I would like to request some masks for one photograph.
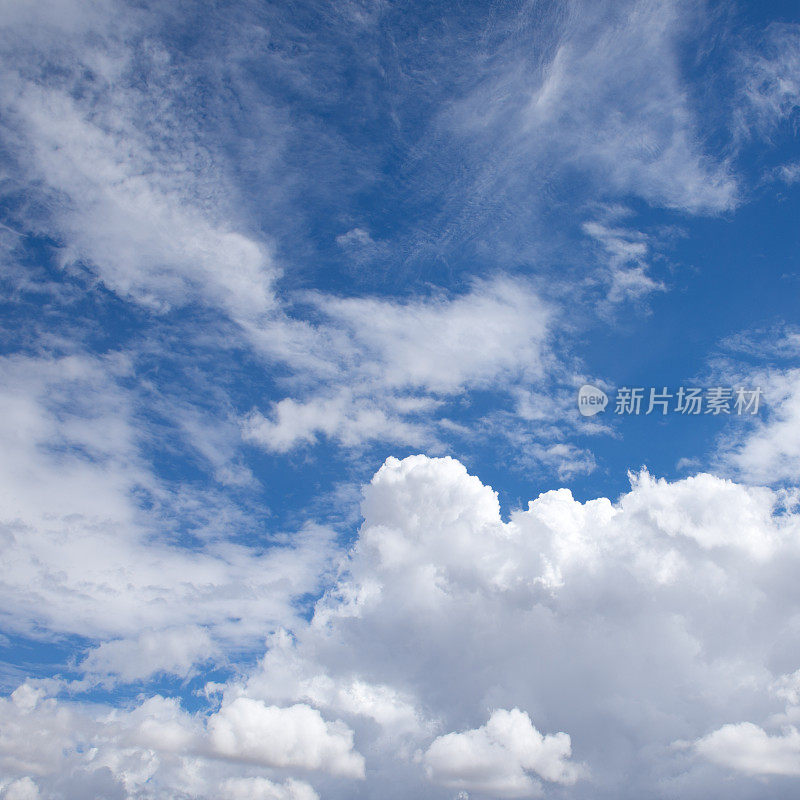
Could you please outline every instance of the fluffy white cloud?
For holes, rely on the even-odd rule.
[[[696,742],[695,747],[700,755],[712,762],[733,770],[753,775],[769,775],[800,776],[800,733],[793,727],[788,728],[783,734],[772,736],[756,724],[746,723],[727,724]]]
[[[57,686],[25,684],[1,708],[0,771],[7,781],[32,776],[46,796],[62,773],[102,779],[161,799],[175,786],[192,786],[197,797],[213,796],[226,779],[264,778],[291,793],[287,779],[311,770],[314,790],[332,798],[351,795],[350,780],[364,778],[366,792],[401,800],[412,786],[415,796],[437,798],[456,788],[487,796],[527,796],[542,788],[569,785],[570,797],[641,797],[670,785],[680,797],[703,798],[730,769],[741,774],[731,796],[757,800],[764,788],[747,775],[791,776],[797,737],[789,727],[776,736],[729,720],[757,719],[772,727],[796,725],[795,706],[776,718],[781,701],[793,702],[799,653],[789,632],[798,611],[795,576],[800,565],[800,522],[779,491],[752,488],[704,474],[671,483],[640,474],[617,503],[604,498],[581,503],[565,489],[547,492],[503,520],[496,493],[454,460],[419,457],[387,461],[364,492],[364,523],[334,582],[308,622],[296,621],[267,640],[267,654],[249,673],[208,691],[222,693],[221,706],[209,716],[186,713],[175,700],[154,697],[126,711],[50,699]],[[763,754],[758,771],[748,753]],[[272,786],[253,784],[252,791],[273,792]]]
[[[790,674],[781,675],[768,687],[771,695],[786,701],[785,712],[771,715],[768,721],[771,728],[780,728],[780,733],[770,734],[762,727],[751,722],[727,723],[692,743],[680,742],[675,744],[681,747],[691,746],[698,756],[729,771],[752,776],[773,776],[800,777],[800,735],[795,724],[800,720],[800,669]]]
[[[373,721],[398,750],[402,748],[406,739],[417,740],[434,730],[433,721],[425,718],[424,712],[416,706],[414,696],[389,685],[369,682],[356,674],[331,676],[322,665],[311,660],[308,655],[300,652],[288,631],[282,629],[266,639],[268,649],[258,670],[249,677],[247,687],[249,693],[278,702],[289,702],[296,700],[339,714]]]
[[[210,740],[215,751],[221,755],[276,767],[292,767],[311,770],[321,770],[344,776],[364,778],[364,758],[353,750],[353,732],[341,722],[326,722],[318,711],[302,703],[285,708],[270,706],[249,697],[239,697],[225,705],[209,719]]]
[[[496,494],[455,460],[419,457],[387,461],[366,490],[363,508],[365,520],[339,583],[318,606],[310,628],[298,631],[291,658],[320,665],[334,685],[353,677],[405,689],[427,723],[410,734],[430,756],[431,778],[465,789],[485,784],[485,793],[534,791],[520,760],[514,761],[483,727],[487,708],[524,708],[543,730],[569,731],[576,762],[587,764],[587,778],[570,789],[574,797],[651,792],[658,771],[669,770],[690,796],[702,796],[707,778],[694,775],[672,747],[676,740],[701,736],[713,719],[722,723],[733,708],[772,707],[770,660],[800,657],[779,633],[796,610],[790,574],[799,557],[797,517],[785,509],[782,494],[703,475],[671,483],[642,474],[634,477],[631,491],[614,503],[602,498],[581,504],[566,490],[547,492],[503,522]],[[291,685],[313,705],[328,700],[286,680],[285,644],[273,641],[261,667],[247,682],[247,690],[264,698]],[[443,755],[469,742],[485,745],[487,767],[447,774]],[[384,755],[375,754],[383,769],[407,771]],[[431,750],[430,726],[439,731],[472,731],[443,735]],[[357,738],[371,731],[350,711]],[[623,790],[619,776],[637,774]],[[758,796],[742,785],[741,797]]]
[[[246,704],[222,710],[208,719],[184,711],[177,700],[154,695],[129,709],[55,700],[41,686],[25,683],[6,699],[0,699],[0,785],[1,797],[23,799],[40,797],[84,798],[92,786],[105,797],[163,798],[186,792],[197,798],[228,797],[232,800],[317,800],[318,795],[307,782],[295,779],[275,780],[264,776],[264,761],[280,761],[283,766],[340,772],[355,778],[363,775],[363,760],[347,746],[349,732],[339,723],[325,723],[317,713],[301,706],[270,711],[272,725],[259,713],[247,713]],[[233,729],[242,747],[229,753],[225,745]],[[259,775],[245,764],[255,753]],[[255,752],[247,743],[248,737],[266,735],[268,739],[254,741]],[[24,774],[8,782],[3,790],[2,776]]]
[[[476,729],[459,733],[449,733],[434,740],[424,755],[423,761],[430,779],[447,787],[500,797],[514,798],[535,796],[541,793],[541,784],[530,776],[531,772],[547,781],[570,785],[575,783],[581,774],[581,768],[569,762],[571,752],[570,737],[563,733],[544,736],[537,731],[527,714],[518,709],[508,710],[499,709],[493,712],[486,725]]]

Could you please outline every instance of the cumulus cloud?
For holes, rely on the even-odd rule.
[[[771,775],[800,776],[800,733],[792,726],[780,735],[770,735],[760,727],[751,723],[728,724],[700,739],[695,745],[697,752],[706,759],[727,768],[752,775]]]
[[[317,712],[302,706],[284,708],[251,707],[245,702],[226,707],[209,718],[185,712],[177,699],[152,696],[127,709],[54,699],[41,687],[26,683],[17,688],[10,698],[0,700],[0,775],[19,775],[7,784],[1,797],[26,797],[38,787],[29,776],[35,775],[44,797],[81,798],[92,786],[104,796],[162,798],[186,791],[197,797],[229,797],[233,800],[316,800],[319,796],[306,781],[291,778],[282,780],[263,776],[267,764],[327,771],[352,777],[363,777],[363,758],[351,750],[352,734],[340,723],[326,723]],[[247,762],[257,765],[258,774],[252,774]]]
[[[514,798],[535,796],[541,793],[541,784],[530,776],[531,772],[547,781],[569,785],[575,783],[581,773],[580,768],[568,761],[571,754],[570,737],[563,733],[544,736],[537,731],[527,714],[518,709],[508,710],[499,709],[493,713],[484,727],[460,733],[449,733],[434,740],[424,755],[423,759],[429,779],[448,787],[500,797]]]
[[[579,761],[587,761],[595,785],[610,787],[627,768],[621,729],[636,740],[635,751],[667,755],[680,730],[696,729],[738,703],[771,704],[768,658],[787,613],[788,583],[775,587],[777,565],[796,560],[797,517],[785,511],[781,494],[703,475],[671,483],[642,474],[616,504],[604,499],[578,503],[567,490],[547,492],[502,523],[496,495],[455,461],[415,457],[386,463],[367,490],[363,510],[366,520],[349,561],[349,575],[318,607],[310,631],[299,634],[299,652],[331,653],[331,637],[344,636],[347,648],[362,655],[357,663],[336,648],[339,671],[357,671],[403,684],[417,663],[406,647],[424,652],[429,672],[413,681],[418,704],[434,708],[444,727],[455,712],[479,714],[481,705],[525,708],[557,730],[569,731]],[[737,618],[737,636],[722,635],[714,619]],[[694,686],[691,706],[682,701],[678,686]],[[502,682],[492,679],[495,664],[504,664]],[[260,685],[268,684],[269,661]],[[475,698],[464,710],[464,697]]]
[[[353,750],[353,732],[341,722],[326,722],[318,711],[302,703],[286,708],[270,706],[249,697],[238,697],[210,717],[208,724],[211,743],[215,752],[225,756],[275,767],[292,767],[311,770],[322,770],[343,776],[364,778],[364,758]]]
[[[307,622],[298,620],[267,639],[267,653],[251,670],[207,691],[222,694],[217,710],[189,714],[170,698],[152,698],[125,712],[51,698],[53,687],[28,683],[4,702],[0,765],[9,781],[33,775],[42,789],[66,770],[93,776],[101,769],[130,791],[148,781],[156,798],[195,774],[197,796],[213,795],[228,778],[265,778],[274,783],[311,773],[314,790],[331,797],[351,796],[350,780],[366,780],[367,791],[400,800],[413,785],[416,797],[439,797],[443,788],[490,796],[527,796],[564,785],[574,797],[639,797],[670,781],[685,797],[704,798],[723,772],[741,772],[733,797],[754,800],[764,793],[747,775],[789,775],[796,742],[794,706],[778,717],[781,702],[794,702],[794,672],[800,656],[787,632],[797,612],[798,518],[781,491],[749,487],[706,474],[668,483],[641,472],[621,498],[577,501],[567,489],[549,491],[503,518],[496,493],[454,459],[415,456],[387,461],[364,491],[364,522],[333,583]],[[230,773],[237,763],[242,770],[278,770],[278,774]],[[758,729],[730,721],[764,720]],[[747,753],[763,754],[759,772]],[[776,674],[775,664],[792,665]]]
[[[389,685],[371,682],[358,674],[332,675],[326,671],[326,666],[311,659],[309,654],[298,648],[297,643],[288,631],[282,630],[268,637],[266,653],[261,661],[260,668],[248,677],[247,693],[274,701],[285,702],[299,700],[312,706],[352,718],[368,719],[376,723],[381,731],[399,752],[407,740],[416,741],[434,730],[435,724],[416,703],[413,694]]]

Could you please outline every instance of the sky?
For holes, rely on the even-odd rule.
[[[0,0],[0,800],[405,800],[794,798],[800,789],[800,278],[800,11],[796,4],[662,0],[462,2]]]

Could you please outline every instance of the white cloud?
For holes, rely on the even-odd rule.
[[[740,55],[738,73],[740,100],[736,107],[735,117],[738,135],[743,138],[749,138],[755,135],[770,136],[800,105],[800,26],[796,23],[772,23],[765,31],[756,48],[745,49]]]
[[[434,393],[454,393],[468,387],[485,386],[510,374],[542,375],[542,351],[552,313],[530,288],[520,281],[499,279],[491,282],[478,282],[465,294],[449,299],[416,300],[407,303],[367,298],[334,299],[329,297],[319,298],[320,311],[347,330],[364,376],[389,387],[402,388],[421,388]]]
[[[486,740],[479,721],[486,708],[525,708],[544,730],[569,731],[576,761],[588,765],[587,788],[573,787],[574,797],[593,796],[598,790],[635,797],[652,790],[650,767],[683,773],[685,767],[673,761],[672,741],[708,730],[708,721],[752,704],[768,709],[773,701],[769,660],[786,620],[794,613],[790,573],[800,554],[796,544],[798,518],[783,512],[781,494],[703,475],[671,483],[642,474],[634,479],[631,491],[614,504],[604,498],[579,504],[566,489],[545,493],[503,523],[496,494],[454,460],[419,457],[387,461],[366,491],[363,507],[365,520],[338,586],[319,604],[310,628],[297,631],[291,664],[317,663],[334,687],[351,676],[411,691],[414,705],[441,731],[479,731],[466,739]],[[464,757],[476,771],[446,773],[443,759],[431,765],[436,779],[467,791],[486,782],[485,793],[534,791],[500,747],[487,747],[486,761]],[[307,698],[309,682],[289,682],[281,645],[272,642],[266,659],[245,685],[257,697],[294,692]],[[648,767],[623,789],[618,781],[641,759]],[[427,725],[410,734],[425,752],[431,747]],[[370,729],[351,717],[357,736],[367,736]],[[681,695],[685,686],[694,687],[690,704]],[[737,619],[734,636],[722,620]],[[385,771],[392,758],[377,754]],[[404,775],[409,768],[395,763],[393,769]],[[465,744],[444,734],[440,741]]]
[[[24,777],[11,782],[8,786],[3,789],[0,795],[4,800],[39,800],[41,795],[35,782],[30,777]]]
[[[466,99],[456,102],[449,117],[450,126],[473,139],[496,175],[481,174],[481,181],[494,187],[518,184],[520,175],[547,176],[577,167],[605,197],[636,195],[653,205],[674,208],[691,213],[716,213],[736,206],[738,189],[729,165],[702,153],[697,119],[682,77],[679,52],[680,40],[701,13],[687,4],[665,0],[660,2],[574,3],[569,12],[541,27],[548,35],[538,37],[530,31],[527,6],[520,14],[519,33],[498,59],[479,74],[488,76]]]
[[[800,440],[796,433],[800,424],[800,368],[774,369],[766,373],[760,370],[753,371],[739,383],[749,390],[760,388],[762,392],[759,413],[750,421],[752,425],[732,433],[721,445],[722,459],[740,475],[749,480],[769,484],[784,481],[795,483],[800,467]]]
[[[244,703],[224,708],[209,719],[185,712],[177,700],[153,695],[129,709],[57,700],[29,684],[23,684],[8,698],[0,699],[0,792],[2,776],[23,773],[23,777],[9,781],[1,798],[27,798],[35,777],[43,797],[65,797],[76,800],[86,796],[89,784],[103,782],[102,797],[173,797],[183,792],[199,798],[229,797],[233,800],[317,800],[318,795],[307,782],[291,778],[280,781],[264,775],[266,762],[361,777],[364,761],[347,746],[352,737],[341,723],[325,723],[317,713],[300,706],[284,709],[248,709]],[[229,752],[226,745],[234,734],[241,747]],[[246,763],[249,759],[258,762],[257,775]]]
[[[350,230],[336,237],[336,243],[354,263],[355,265],[363,268],[368,263],[381,259],[388,260],[391,256],[391,249],[388,243],[374,240],[367,229],[360,227],[355,227]]]
[[[530,772],[547,781],[569,785],[576,783],[581,774],[581,767],[569,762],[571,752],[570,737],[563,733],[544,736],[537,731],[527,714],[518,709],[508,710],[499,709],[493,712],[485,726],[460,733],[449,733],[433,741],[423,758],[428,776],[433,781],[451,788],[506,798],[529,797],[541,794],[541,784],[532,778]]]
[[[787,701],[788,707],[800,707],[800,668],[793,673],[780,676],[772,685],[771,689],[776,696]]]
[[[353,750],[353,732],[340,721],[326,722],[317,710],[303,704],[298,704],[285,708],[271,706],[247,697],[238,697],[210,717],[208,724],[211,744],[216,753],[228,757],[281,768],[292,767],[310,770],[321,770],[353,778],[364,778],[364,758]]]
[[[792,185],[796,183],[800,182],[800,162],[793,162],[781,166],[776,172],[777,177],[788,185]]]
[[[600,221],[589,221],[582,226],[585,233],[598,242],[604,248],[609,270],[608,281],[609,285],[607,297],[608,303],[615,304],[628,299],[637,300],[655,291],[664,290],[665,286],[648,275],[648,265],[646,259],[651,248],[647,236],[639,232],[617,227],[610,227]]]
[[[285,452],[300,445],[314,443],[321,435],[350,447],[373,439],[415,446],[437,446],[439,435],[435,419],[430,417],[443,398],[456,396],[470,388],[490,388],[501,391],[542,379],[550,368],[549,336],[554,313],[526,283],[501,277],[490,282],[477,282],[462,295],[404,302],[360,297],[344,298],[316,295],[310,297],[327,321],[317,331],[320,346],[324,339],[327,355],[320,370],[307,369],[301,380],[314,386],[306,400],[288,397],[274,403],[268,416],[256,411],[244,420],[244,437],[276,452]],[[328,369],[336,363],[340,368],[331,376]]]
[[[219,655],[219,646],[204,628],[196,626],[188,626],[183,628],[145,631],[135,638],[106,641],[91,650],[80,664],[80,669],[96,679],[112,678],[124,682],[131,682],[161,673],[185,677],[191,674],[194,666]]]
[[[438,785],[489,796],[527,796],[540,784],[568,784],[571,797],[641,797],[670,782],[686,797],[706,797],[718,780],[718,767],[754,771],[744,757],[751,741],[764,758],[758,774],[788,774],[796,734],[771,735],[724,724],[732,718],[791,725],[795,710],[775,718],[776,703],[794,698],[792,671],[800,661],[791,631],[797,613],[796,574],[800,566],[799,521],[781,492],[749,487],[704,474],[671,483],[640,474],[617,503],[604,498],[579,503],[566,488],[547,492],[503,519],[496,493],[454,460],[419,457],[387,461],[364,492],[364,523],[330,591],[318,602],[311,621],[295,620],[267,640],[266,656],[247,673],[209,691],[221,691],[221,706],[209,716],[184,712],[175,699],[153,697],[127,710],[52,699],[58,686],[28,683],[0,704],[0,774],[8,781],[30,776],[46,795],[64,773],[100,781],[100,772],[130,793],[147,788],[153,798],[169,797],[177,786],[200,797],[218,797],[225,780],[263,778],[282,788],[256,784],[235,790],[293,795],[286,780],[313,772],[314,791],[331,798],[352,796],[351,779],[365,780],[365,791],[395,800],[409,796],[440,797]],[[742,782],[732,796],[756,800],[764,787]],[[783,677],[774,673],[775,663],[791,665]],[[674,742],[707,742],[692,748],[676,748]]]
[[[767,489],[744,486],[704,473],[671,483],[664,480],[653,480],[646,472],[632,478],[634,490],[622,499],[620,505],[623,511],[634,521],[645,523],[647,528],[669,536],[692,540],[706,550],[717,548],[736,548],[756,558],[769,558],[782,545],[787,534],[772,513],[779,504],[779,498]]]
[[[268,637],[266,653],[257,672],[251,675],[247,682],[247,692],[252,695],[280,702],[301,701],[315,707],[349,717],[365,718],[374,721],[399,752],[402,748],[405,736],[416,740],[432,731],[435,723],[425,718],[424,712],[416,706],[414,696],[389,685],[369,682],[357,673],[333,677],[320,665],[298,650],[296,644],[287,631],[283,630]]]
[[[572,157],[600,181],[606,180],[618,193],[632,192],[655,204],[678,208],[694,213],[730,209],[736,202],[736,185],[727,166],[705,157],[698,149],[693,114],[681,81],[676,45],[682,28],[690,22],[691,12],[679,2],[630,3],[602,8],[599,14],[588,13],[574,16],[575,28],[562,41],[527,109],[526,131],[530,136],[541,135],[542,126],[552,126],[548,132],[558,146],[574,148]]]
[[[229,778],[221,784],[220,789],[226,800],[319,800],[319,796],[308,784],[291,779],[282,784],[278,784],[265,778]]]
[[[81,106],[67,91],[43,87],[19,78],[6,81],[2,100],[19,131],[20,147],[27,150],[25,160],[35,172],[29,179],[42,183],[64,199],[53,205],[53,223],[66,242],[65,259],[89,262],[108,289],[156,308],[185,304],[199,297],[212,306],[221,307],[236,321],[249,322],[275,309],[272,284],[277,274],[266,245],[232,229],[214,217],[219,213],[195,203],[198,188],[159,159],[152,142],[126,115],[134,115],[143,99],[130,92],[106,95],[113,107]]]
[[[137,424],[137,396],[120,386],[130,367],[123,357],[96,358],[76,355],[62,358],[8,357],[0,360],[0,445],[0,528],[5,556],[0,571],[0,605],[7,629],[22,633],[41,632],[137,640],[140,647],[159,650],[159,658],[149,662],[157,669],[184,671],[192,657],[202,660],[219,651],[206,647],[197,626],[204,626],[213,637],[254,640],[271,624],[285,624],[297,614],[293,600],[315,589],[334,551],[332,531],[311,525],[288,542],[279,540],[265,550],[233,543],[235,513],[221,515],[226,527],[208,532],[202,544],[193,550],[174,545],[171,534],[176,504],[186,525],[190,497],[170,493],[140,453],[147,430]],[[88,666],[132,678],[147,675],[144,651],[132,657],[135,646],[132,641],[105,644],[89,658]],[[203,495],[193,499],[205,506],[213,499]]]
[[[717,441],[716,466],[721,470],[751,483],[796,485],[800,464],[800,442],[796,434],[800,420],[800,370],[797,366],[800,349],[800,331],[786,323],[764,328],[741,331],[724,339],[720,344],[720,352],[712,363],[712,380],[718,385],[725,385],[748,392],[759,391],[758,404],[742,409],[742,414],[731,413],[731,423]]]
[[[303,401],[286,398],[274,403],[269,418],[255,410],[242,421],[242,432],[245,439],[273,452],[284,453],[302,445],[316,443],[322,435],[347,447],[353,447],[373,440],[422,446],[435,439],[428,422],[404,418],[402,399],[386,398],[381,402],[355,394],[346,387],[334,394],[320,394]],[[423,400],[422,409],[427,405]]]
[[[357,246],[370,247],[374,245],[374,241],[368,231],[362,228],[356,227],[336,237],[336,241],[340,246],[345,247]]]
[[[769,775],[800,776],[800,733],[792,726],[780,735],[772,736],[758,726],[750,722],[725,725],[696,742],[695,747],[699,754],[710,761],[724,767],[752,775]]]

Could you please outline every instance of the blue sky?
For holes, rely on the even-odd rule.
[[[796,569],[800,564],[800,321],[797,314],[800,199],[800,18],[795,4],[648,2],[387,3],[147,3],[0,1],[0,540],[0,798],[228,798],[232,800],[336,800],[340,798],[668,798],[796,796],[800,770],[800,663]],[[625,387],[759,387],[762,405],[755,415],[616,415],[613,398]],[[605,389],[612,402],[601,415],[582,417],[575,398],[584,383]]]

